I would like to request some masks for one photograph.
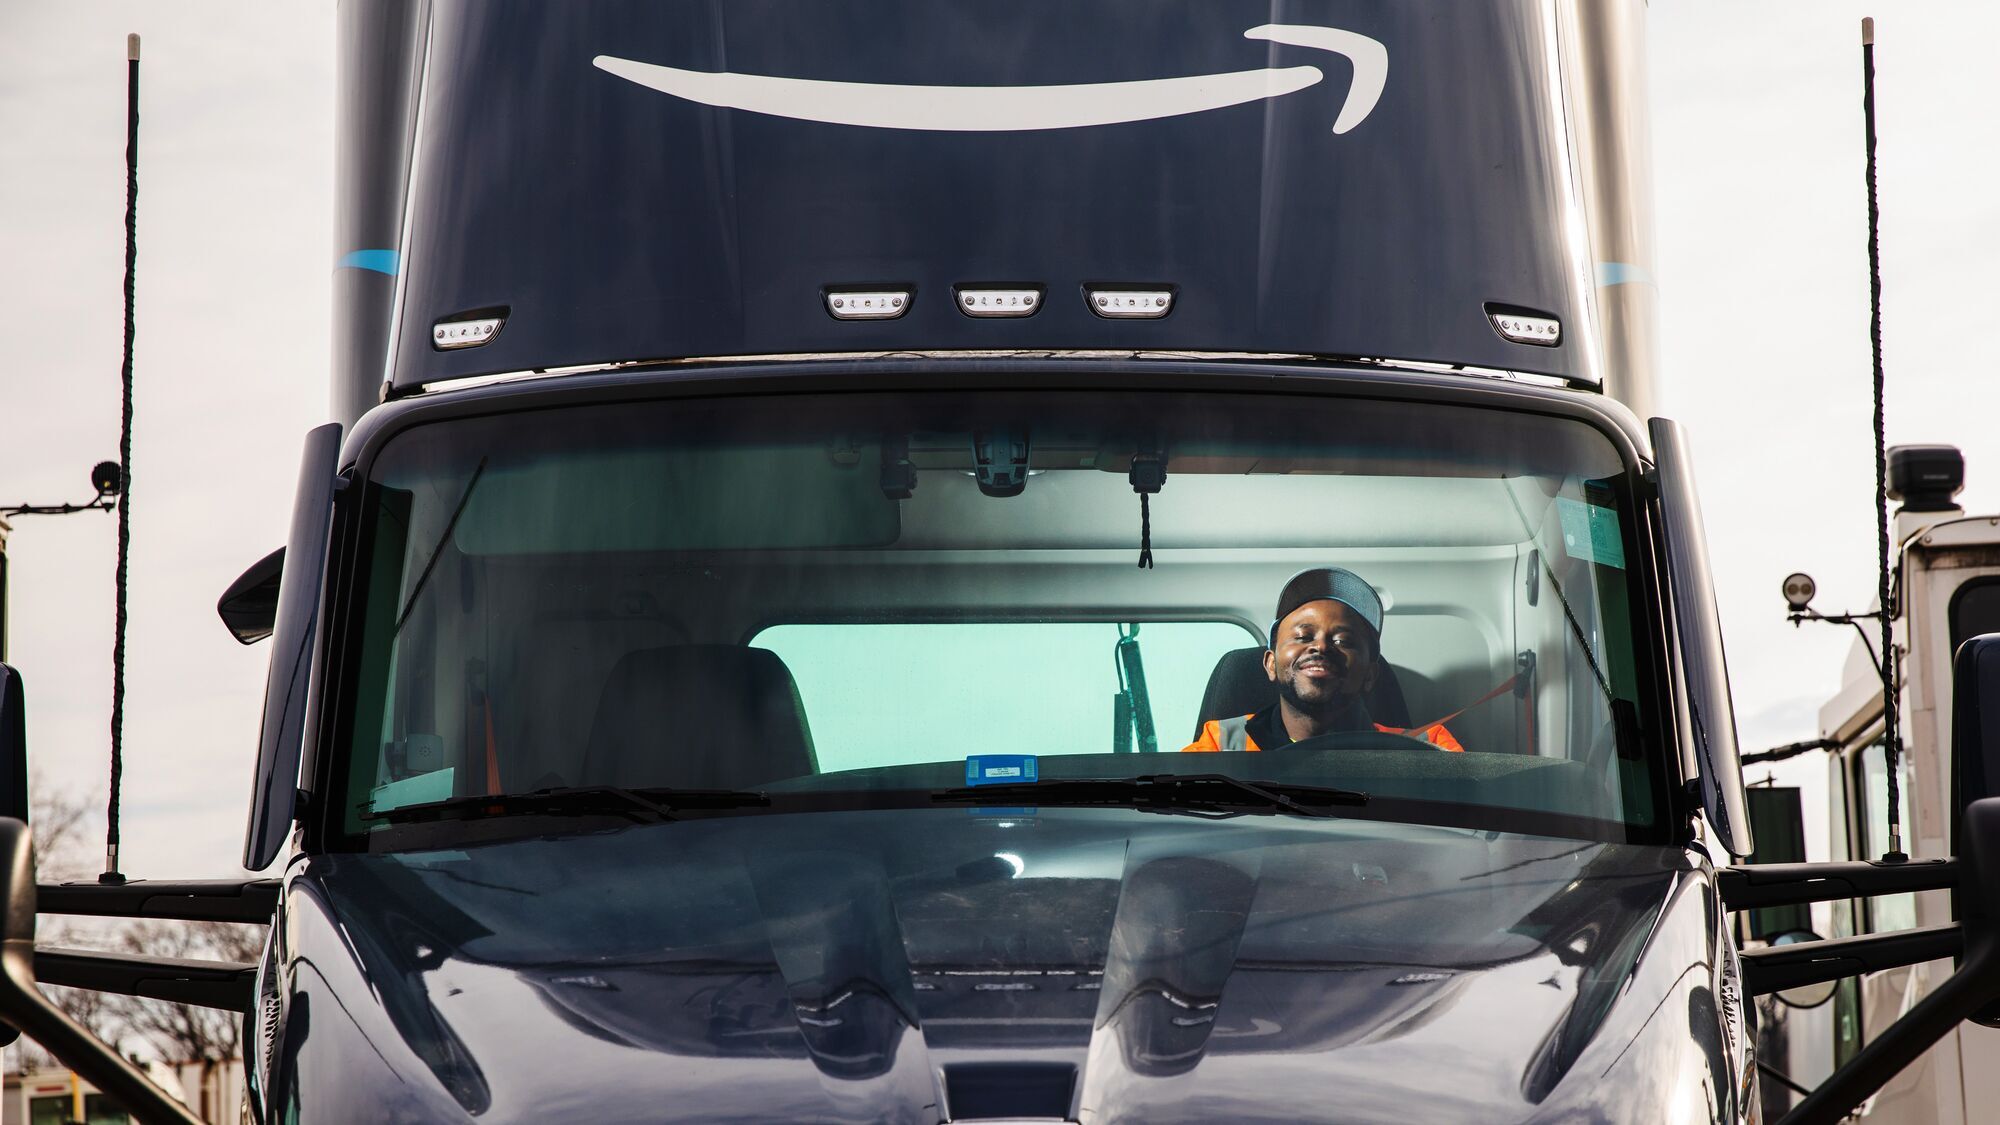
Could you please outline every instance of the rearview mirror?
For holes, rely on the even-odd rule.
[[[1952,740],[1954,832],[1959,828],[1967,805],[1988,796],[2000,796],[2000,633],[1972,637],[1960,645],[1954,659]],[[1952,843],[1953,854],[1963,854],[1965,842],[1955,837]]]
[[[24,709],[24,693],[19,673],[9,665],[0,664],[0,817],[10,817],[26,823],[29,814]]]
[[[225,591],[217,603],[217,611],[225,625],[239,642],[247,645],[271,636],[276,624],[285,548],[281,546],[245,570]]]
[[[277,858],[294,817],[308,694],[315,653],[323,584],[327,566],[342,427],[330,422],[309,432],[303,447],[299,482],[279,585],[257,761],[243,863],[250,870],[261,870]]]
[[[1952,853],[1963,856],[1970,843],[1963,835],[1968,807],[1985,797],[2000,796],[2000,633],[1972,637],[1960,645],[1954,659],[1952,741],[1953,827]],[[1991,1027],[2000,1026],[2000,1003],[1990,1004],[1971,1017],[1975,1022]],[[1955,895],[1954,913],[1962,918],[1971,906],[1961,894]]]
[[[1732,700],[1701,514],[1685,436],[1676,422],[1655,417],[1648,422],[1658,470],[1671,603],[1677,636],[1681,678],[1685,684],[1687,731],[1698,767],[1704,810],[1721,846],[1733,855],[1744,856],[1755,851],[1754,834],[1747,811]]]

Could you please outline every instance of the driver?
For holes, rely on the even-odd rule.
[[[1339,567],[1305,569],[1288,580],[1280,593],[1263,664],[1267,677],[1277,686],[1276,703],[1252,715],[1208,721],[1188,751],[1255,751],[1278,748],[1321,735],[1345,731],[1373,731],[1411,735],[1445,751],[1462,751],[1462,746],[1440,722],[1415,731],[1374,723],[1364,702],[1377,677],[1383,606],[1373,587],[1353,572]]]

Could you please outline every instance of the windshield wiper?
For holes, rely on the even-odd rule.
[[[524,793],[459,796],[443,800],[362,813],[362,820],[402,823],[450,819],[468,819],[519,814],[568,815],[623,815],[640,822],[673,820],[675,809],[719,809],[769,806],[769,798],[763,793],[746,791],[660,788],[631,789],[613,786],[578,786],[542,789]]]
[[[428,557],[414,584],[410,594],[396,620],[392,634],[399,634],[424,590],[452,534],[487,466],[487,458],[482,457],[470,476],[453,511]]]
[[[1234,816],[1246,812],[1288,813],[1311,817],[1334,817],[1331,806],[1363,806],[1370,800],[1367,793],[1340,788],[1245,780],[1222,774],[1157,774],[1125,778],[1055,779],[940,789],[931,794],[933,801],[993,805],[1014,801],[1031,805],[1124,807],[1146,811],[1183,812],[1198,815]]]

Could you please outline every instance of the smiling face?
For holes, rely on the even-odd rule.
[[[1346,718],[1353,712],[1360,697],[1372,688],[1377,674],[1375,632],[1359,613],[1342,603],[1325,598],[1301,605],[1278,624],[1274,648],[1263,654],[1266,674],[1275,683],[1285,709],[1298,717],[1324,724]]]

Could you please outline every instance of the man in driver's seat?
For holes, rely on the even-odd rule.
[[[1380,598],[1367,582],[1343,567],[1308,568],[1291,578],[1281,591],[1263,662],[1264,672],[1277,688],[1277,702],[1253,715],[1206,721],[1198,739],[1184,751],[1253,751],[1276,749],[1319,736],[1346,731],[1371,731],[1409,735],[1447,751],[1462,751],[1462,746],[1440,722],[1415,731],[1374,723],[1365,701],[1377,678],[1383,613]]]

